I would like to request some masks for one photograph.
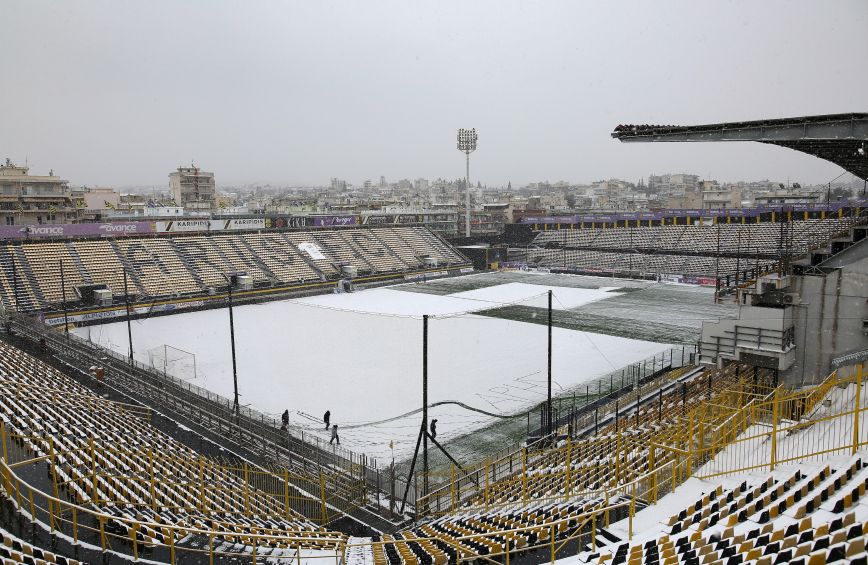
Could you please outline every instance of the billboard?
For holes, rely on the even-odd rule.
[[[205,219],[197,219],[195,220],[180,220],[160,221],[156,222],[156,232],[167,233],[201,231],[210,231],[211,220]]]
[[[356,216],[350,215],[345,215],[341,216],[313,216],[313,225],[317,227],[346,226],[357,225]]]
[[[279,216],[275,217],[270,217],[265,219],[265,228],[301,228],[310,227],[314,225],[312,217],[306,216]]]
[[[241,218],[239,219],[217,219],[219,220],[200,219],[160,221],[156,222],[156,231],[162,233],[235,230],[251,230],[264,229],[266,226],[265,218]]]
[[[353,226],[358,224],[357,217],[353,215],[332,215],[310,216],[283,216],[269,217],[265,219],[265,228],[295,228],[318,227],[347,226]]]
[[[0,238],[5,239],[55,237],[117,236],[122,235],[134,235],[153,232],[154,225],[150,222],[113,222],[107,223],[55,224],[46,224],[23,226],[0,226]]]
[[[133,315],[142,315],[201,307],[206,303],[202,300],[195,300],[186,302],[145,305],[131,307],[131,311]],[[66,317],[70,323],[84,322],[124,317],[126,314],[126,308],[119,307],[119,308],[80,313],[78,314],[70,314]],[[56,316],[44,319],[45,323],[50,326],[58,326],[64,324],[64,316]]]
[[[366,225],[385,225],[408,224],[421,223],[423,219],[422,215],[410,214],[386,214],[382,215],[378,214],[372,214],[370,215],[363,216],[362,223]]]

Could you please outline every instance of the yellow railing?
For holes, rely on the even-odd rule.
[[[62,450],[51,435],[10,432],[5,422],[0,422],[0,443],[3,459],[11,469],[47,460],[51,467],[52,488],[55,496],[63,490],[80,503],[123,505],[130,508],[210,513],[228,513],[246,516],[267,514],[291,520],[304,520],[324,526],[340,515],[340,508],[335,504],[333,480],[322,473],[318,476],[304,476],[284,470],[280,473],[263,470],[246,464],[220,465],[210,459],[180,450],[174,453],[162,450],[158,444],[129,448],[99,445],[92,438]],[[301,495],[295,485],[305,485],[313,496]]]
[[[228,558],[255,563],[266,549],[269,561],[292,563],[310,559],[320,559],[342,565],[347,549],[370,546],[373,551],[382,551],[385,545],[413,542],[445,542],[458,550],[461,562],[479,559],[500,563],[493,558],[502,557],[506,563],[523,553],[542,548],[548,548],[552,561],[563,556],[569,543],[577,539],[588,540],[595,549],[597,526],[609,526],[612,513],[626,514],[629,538],[633,536],[633,519],[640,506],[654,503],[690,474],[684,468],[686,459],[670,462],[625,484],[595,493],[589,509],[578,514],[527,526],[454,537],[415,536],[393,541],[370,541],[349,545],[345,536],[334,532],[281,531],[232,525],[224,529],[203,529],[117,516],[75,504],[45,493],[21,480],[5,459],[0,461],[0,485],[19,510],[26,511],[33,520],[46,524],[51,532],[67,534],[76,544],[83,542],[95,543],[105,551],[112,550],[138,559],[145,549],[149,552],[148,559],[154,559],[156,550],[162,550],[168,563],[206,556],[212,564],[215,559]],[[482,542],[495,550],[484,556],[469,552],[466,541]],[[143,543],[137,534],[149,531],[161,532],[162,542],[152,538]],[[208,541],[205,547],[191,547],[181,541],[192,536]],[[515,542],[531,531],[541,543],[519,544]],[[275,555],[274,548],[286,549],[287,555]],[[126,534],[118,534],[117,524],[125,526]],[[214,526],[226,526],[224,522],[213,520]]]
[[[67,535],[77,544],[84,542],[97,544],[104,551],[112,550],[138,558],[145,549],[152,554],[157,547],[164,551],[167,563],[176,563],[178,559],[208,557],[211,563],[217,558],[251,559],[254,564],[263,550],[269,549],[268,559],[284,561],[288,564],[310,559],[324,559],[323,563],[342,564],[346,539],[343,534],[328,532],[289,531],[262,533],[266,528],[212,530],[139,520],[110,514],[71,503],[38,490],[20,479],[4,459],[0,463],[0,485],[19,510],[27,512],[33,520],[47,525],[51,533],[62,533]],[[148,530],[160,532],[163,538],[162,543],[155,540],[142,542],[136,534]],[[208,540],[205,548],[184,545],[181,541],[190,536]],[[244,547],[240,550],[230,551],[222,548],[227,540],[240,541]],[[288,554],[284,557],[273,554],[274,547],[286,549]],[[123,525],[128,534],[119,534],[116,525]]]
[[[734,404],[748,390],[733,386],[689,411],[676,432],[665,437],[670,441],[662,444],[645,438],[616,437],[611,465],[625,466],[623,475],[613,477],[613,484],[580,492],[570,491],[570,474],[576,472],[571,458],[575,447],[572,443],[547,456],[559,461],[562,456],[566,466],[559,477],[566,492],[557,494],[551,501],[584,501],[591,506],[578,514],[533,525],[449,538],[422,536],[409,531],[405,540],[366,542],[352,547],[370,546],[374,552],[381,551],[386,543],[431,542],[438,540],[454,546],[463,560],[508,561],[523,552],[548,546],[552,560],[564,556],[568,542],[587,536],[594,545],[597,525],[609,526],[613,513],[626,516],[629,538],[633,533],[633,519],[638,507],[654,503],[692,475],[703,479],[752,470],[771,471],[777,465],[840,453],[854,453],[868,444],[864,426],[860,426],[866,410],[861,401],[863,376],[861,364],[853,375],[844,377],[834,374],[812,389],[791,393],[780,386],[764,396],[753,395],[745,406]],[[331,532],[278,531],[222,522],[216,515],[212,530],[114,516],[59,499],[42,492],[21,481],[9,461],[15,442],[8,447],[4,426],[3,457],[0,467],[3,489],[16,505],[53,529],[69,534],[77,542],[85,531],[105,549],[124,550],[137,558],[143,546],[134,534],[147,528],[163,533],[164,542],[150,541],[169,553],[168,562],[175,563],[181,552],[214,558],[233,557],[256,560],[257,551],[278,547],[320,552],[315,555],[293,554],[273,559],[289,561],[313,558],[333,559],[340,565],[348,545],[345,536]],[[792,420],[793,410],[819,405],[837,387],[841,391],[833,414],[815,415],[810,419]],[[649,471],[637,475],[623,454],[647,453]],[[206,548],[178,547],[178,541],[191,534],[208,540]],[[483,541],[492,550],[485,557],[468,551],[463,541]],[[132,534],[120,535],[106,530],[109,523],[123,523]],[[481,507],[449,508],[458,518],[481,511]],[[539,544],[517,544],[524,532],[538,533]],[[511,486],[520,489],[530,476],[525,468],[520,478],[508,477]],[[219,544],[227,540],[247,546],[242,550],[223,550]],[[488,512],[495,513],[503,506],[514,507],[519,501],[501,504],[489,501]],[[813,438],[809,434],[822,426],[828,432]],[[781,447],[784,442],[798,447],[785,452]],[[246,470],[244,466],[233,468],[232,473]],[[838,409],[846,403],[852,408]]]
[[[845,377],[833,373],[818,385],[804,391],[789,392],[780,387],[768,398],[732,411],[728,418],[718,425],[697,433],[697,459],[704,461],[715,459],[708,467],[697,472],[697,477],[706,479],[729,474],[758,470],[770,471],[781,464],[825,458],[835,454],[852,454],[868,444],[868,435],[861,423],[868,415],[868,410],[861,400],[864,379],[862,365],[857,365],[853,374]],[[853,406],[846,410],[832,405],[829,409],[832,413],[818,414],[818,407],[836,388],[840,389],[839,404]],[[813,432],[822,429],[824,433]]]
[[[701,429],[713,420],[706,415],[702,418],[696,417],[697,424],[691,424],[691,416],[695,403],[709,395],[727,404],[715,418],[722,418],[743,404],[744,398],[755,397],[756,385],[749,376],[739,374],[739,366],[733,365],[714,372],[714,379],[699,378],[690,385],[687,404],[682,403],[678,390],[666,397],[668,402],[678,398],[677,405],[669,408],[663,419],[669,423],[664,427],[634,428],[632,416],[623,418],[619,426],[609,424],[601,428],[601,435],[579,440],[569,440],[559,447],[549,447],[539,450],[524,448],[493,460],[487,459],[464,470],[453,467],[445,473],[435,472],[429,475],[430,483],[444,485],[419,498],[416,507],[418,515],[442,515],[465,509],[484,511],[508,506],[516,501],[553,503],[565,501],[578,495],[596,492],[600,487],[581,486],[582,480],[594,475],[594,470],[586,466],[574,469],[575,463],[591,460],[603,471],[599,475],[608,483],[627,480],[643,472],[643,468],[623,463],[626,457],[646,457],[649,443],[673,446],[689,451],[691,443],[688,436],[694,428]],[[540,495],[536,486],[539,481],[561,486],[556,493]],[[649,423],[647,414],[638,423]],[[655,412],[653,422],[659,421]],[[544,468],[557,470],[542,472]],[[703,406],[711,401],[701,401]]]

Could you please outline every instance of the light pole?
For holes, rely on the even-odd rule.
[[[69,337],[68,318],[66,297],[65,280],[64,271],[63,260],[60,260],[60,275],[61,281],[62,303],[64,318],[64,331],[67,338]]]
[[[548,330],[547,350],[547,435],[551,435],[553,431],[552,414],[552,303],[553,291],[549,289],[548,293],[547,332]]]
[[[132,337],[131,328],[131,311],[129,298],[128,277],[126,268],[123,268],[123,274],[125,297],[124,296],[125,303],[127,327],[128,332],[129,354],[129,361],[130,365],[134,365],[134,358]]]
[[[233,302],[233,295],[232,290],[233,284],[231,279],[226,274],[221,272],[221,274],[228,283],[228,298],[230,329],[230,335],[233,373],[234,397],[233,411],[237,417],[239,414],[239,399],[237,375],[236,352],[235,346],[234,331]]]
[[[469,156],[477,147],[477,134],[475,128],[471,129],[466,129],[462,128],[458,130],[457,141],[457,148],[466,154],[466,169],[465,186],[466,190],[465,201],[466,212],[465,231],[465,235],[469,238],[471,234],[470,229],[470,220],[471,216],[470,205],[469,157]]]

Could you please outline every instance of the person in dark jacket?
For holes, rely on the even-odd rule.
[[[325,429],[327,430],[329,429],[330,421],[330,412],[331,411],[327,410],[324,415],[323,420],[325,424]]]
[[[337,441],[337,445],[340,445],[340,442],[338,434],[338,428],[337,424],[336,424],[332,426],[331,432],[331,436],[330,445],[334,442]]]
[[[289,419],[289,413],[288,409],[283,412],[282,417],[282,423],[284,428],[288,427]]]
[[[436,439],[437,431],[436,427],[437,419],[433,419],[430,423],[430,435],[432,439]]]

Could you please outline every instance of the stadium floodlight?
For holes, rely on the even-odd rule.
[[[469,168],[469,157],[472,152],[476,150],[478,136],[475,128],[469,129],[462,128],[458,130],[457,139],[457,149],[465,153],[466,157],[466,173],[465,182],[466,194],[465,202],[466,212],[465,233],[466,237],[470,237],[470,219],[471,215],[470,206],[470,191]]]

